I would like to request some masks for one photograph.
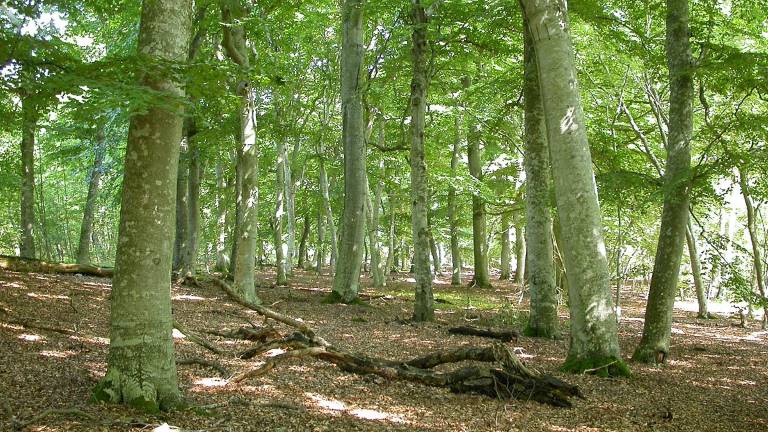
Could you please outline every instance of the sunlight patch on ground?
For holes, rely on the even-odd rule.
[[[175,328],[172,331],[172,337],[175,339],[186,339],[186,336]]]
[[[39,352],[40,355],[46,357],[62,358],[66,358],[75,355],[76,353],[72,351],[49,351],[45,350]]]
[[[70,297],[68,296],[62,295],[58,295],[40,294],[32,292],[30,292],[26,293],[27,296],[32,298],[51,299],[70,299]]]
[[[193,384],[205,387],[222,387],[228,385],[228,380],[217,377],[208,377],[197,380]]]
[[[25,341],[34,342],[43,341],[44,338],[42,336],[34,334],[23,334],[18,337],[18,338]]]
[[[378,410],[359,408],[350,408],[347,404],[342,401],[325,397],[316,393],[305,393],[305,397],[315,406],[324,410],[336,413],[345,413],[358,418],[368,420],[381,420],[399,424],[404,424],[411,423],[402,415]]]
[[[210,300],[210,299],[203,297],[192,295],[177,295],[172,297],[172,300],[182,300],[199,301],[203,301]]]

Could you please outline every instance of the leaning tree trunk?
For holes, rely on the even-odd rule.
[[[673,307],[675,299],[689,213],[689,202],[690,142],[693,125],[693,67],[689,37],[689,11],[688,0],[667,0],[666,37],[666,47],[670,86],[669,130],[667,148],[668,156],[664,179],[664,201],[661,224],[641,341],[632,358],[645,363],[664,363],[669,353]]]
[[[450,235],[452,268],[451,286],[461,286],[461,281],[462,263],[459,239],[459,226],[458,207],[456,195],[456,190],[454,186],[459,164],[459,156],[461,152],[461,147],[464,140],[463,136],[463,120],[460,111],[455,120],[456,132],[456,138],[454,142],[451,160],[451,178],[454,179],[449,186],[448,195],[448,211]]]
[[[701,264],[696,244],[696,240],[694,235],[692,223],[689,218],[686,231],[686,238],[689,254],[696,293],[698,305],[698,318],[709,318],[708,307],[708,300],[702,277]]]
[[[754,271],[759,293],[764,306],[764,310],[761,328],[765,330],[768,325],[768,308],[764,276],[762,259],[756,224],[757,212],[752,201],[749,186],[748,174],[745,168],[740,167],[738,171],[740,187],[747,211],[747,230],[749,234],[751,243]]]
[[[172,408],[181,400],[177,382],[172,333],[173,323],[170,292],[174,229],[177,164],[183,121],[178,112],[182,107],[162,105],[150,108],[146,114],[135,115],[131,121],[126,152],[116,268],[111,296],[110,339],[107,374],[93,391],[96,399],[128,404],[149,411]],[[163,63],[184,61],[191,25],[191,3],[187,0],[143,1],[138,47],[139,53]],[[145,72],[142,82],[152,92],[167,92],[176,97],[184,97],[179,85],[169,80],[159,67]]]
[[[425,120],[428,86],[428,75],[426,57],[428,47],[427,34],[428,17],[420,0],[413,0],[412,15],[413,28],[411,54],[412,52],[412,75],[410,100],[411,116],[410,130],[411,136],[410,159],[411,199],[412,206],[411,217],[412,236],[414,248],[415,292],[415,300],[413,321],[432,321],[434,317],[434,305],[432,289],[432,273],[430,267],[430,236],[428,222],[428,182],[424,140]]]
[[[503,213],[501,219],[501,229],[499,234],[500,236],[501,252],[500,263],[501,271],[499,280],[509,280],[511,275],[510,271],[511,267],[511,255],[510,248],[511,250],[510,237],[510,217],[509,213]]]
[[[237,164],[240,188],[237,192],[236,235],[233,251],[234,289],[247,301],[258,302],[255,291],[255,278],[254,273],[258,223],[258,202],[259,198],[258,183],[259,156],[256,134],[256,115],[254,104],[254,94],[249,81],[238,81],[236,91],[240,99],[240,114],[241,122],[239,131],[240,147]],[[222,20],[226,25],[223,32],[223,45],[229,57],[245,72],[250,66],[249,58],[250,52],[246,42],[244,28],[239,24],[246,13],[245,7],[237,0],[221,1]]]
[[[607,375],[625,375],[630,372],[620,356],[616,321],[611,297],[610,278],[604,243],[600,210],[578,86],[565,0],[522,0],[536,55],[539,79],[549,143],[557,206],[561,220],[565,265],[568,275],[571,322],[571,342],[564,369],[577,372],[589,371]]]
[[[34,228],[35,224],[35,204],[34,200],[35,188],[34,159],[35,135],[37,127],[38,115],[36,105],[28,95],[21,98],[22,112],[21,166],[22,185],[21,190],[21,212],[20,219],[21,231],[20,256],[26,258],[35,258]]]
[[[83,213],[78,247],[77,264],[86,265],[90,263],[90,258],[91,240],[93,233],[93,221],[103,167],[103,162],[106,151],[104,126],[103,122],[98,124],[96,132],[94,150],[94,160],[88,178],[88,191]]]
[[[487,288],[491,287],[489,275],[488,262],[486,243],[486,219],[485,204],[480,192],[478,191],[472,195],[472,215],[473,237],[474,269],[473,285],[482,288]],[[482,184],[483,179],[481,150],[480,145],[480,131],[475,127],[471,127],[468,134],[468,161],[470,174],[477,182],[478,186]],[[470,79],[465,78],[467,85]]]
[[[365,206],[366,156],[362,99],[363,45],[363,18],[364,0],[345,0],[343,6],[343,31],[341,55],[341,96],[344,151],[344,194],[343,229],[341,236],[332,293],[328,300],[348,303],[355,301],[358,296],[365,231]]]
[[[526,22],[524,33],[524,130],[525,147],[524,156],[524,165],[526,180],[526,213],[525,230],[527,249],[528,284],[530,295],[530,312],[525,334],[533,337],[556,338],[560,337],[555,266],[554,267],[552,224],[549,195],[550,185],[549,148],[547,140],[545,121],[540,90],[537,63],[529,28]]]

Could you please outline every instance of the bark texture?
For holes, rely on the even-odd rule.
[[[126,151],[117,255],[111,300],[110,339],[107,374],[93,392],[97,399],[128,404],[144,410],[152,411],[174,407],[179,399],[172,333],[173,321],[171,310],[170,281],[174,234],[177,163],[183,123],[178,104],[172,107],[164,106],[150,108],[146,114],[136,115],[131,120]],[[142,8],[138,47],[139,53],[159,60],[184,61],[190,36],[192,6],[190,0],[144,0]],[[148,70],[142,79],[142,84],[151,90],[183,97],[181,87],[157,71]]]
[[[664,200],[661,224],[641,341],[632,358],[643,363],[663,363],[669,354],[673,308],[688,221],[689,207],[690,142],[693,126],[693,68],[689,36],[689,11],[688,0],[667,0],[666,35],[666,50],[669,73],[670,95],[669,130],[667,146],[668,155],[664,177]]]
[[[528,280],[530,295],[530,309],[529,320],[525,333],[530,336],[548,338],[556,338],[560,336],[553,247],[552,222],[549,197],[550,185],[549,146],[547,140],[545,120],[539,86],[538,67],[529,27],[526,22],[524,33],[524,137],[525,141],[524,164],[526,179],[526,211],[525,232],[527,248]]]
[[[415,292],[415,300],[413,321],[434,321],[434,302],[432,290],[432,273],[430,267],[430,235],[428,223],[428,206],[429,196],[424,133],[428,86],[428,75],[426,57],[428,47],[427,34],[428,17],[420,0],[413,0],[411,13],[413,26],[411,51],[412,65],[412,75],[410,101],[411,117],[410,131],[411,133],[410,164],[411,194],[411,225],[414,248]]]
[[[342,7],[343,23],[343,30],[341,56],[341,88],[344,155],[344,196],[343,229],[341,236],[332,293],[329,300],[349,303],[357,300],[363,254],[365,231],[365,208],[366,158],[362,98],[363,47],[363,18],[364,0],[345,0]]]
[[[601,217],[588,142],[584,115],[582,110],[574,62],[574,53],[570,36],[566,5],[563,0],[522,0],[536,56],[540,88],[549,143],[557,206],[560,217],[565,267],[568,275],[571,322],[571,341],[564,369],[580,373],[586,371],[607,375],[625,375],[630,372],[620,357],[616,322],[609,283],[609,272],[603,235]]]

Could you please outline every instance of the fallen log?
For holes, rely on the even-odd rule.
[[[496,330],[489,328],[481,328],[470,326],[461,326],[457,327],[449,328],[448,332],[452,334],[484,337],[496,339],[506,342],[517,341],[520,333],[515,330]]]
[[[238,373],[230,382],[235,383],[265,374],[272,370],[280,363],[290,359],[311,357],[332,363],[344,371],[362,375],[376,375],[388,380],[404,380],[434,387],[447,388],[456,393],[471,393],[484,395],[499,399],[531,400],[560,407],[571,407],[570,397],[582,397],[579,388],[548,375],[542,374],[525,366],[509,348],[500,343],[484,348],[463,348],[439,351],[404,362],[370,357],[364,355],[351,353],[333,346],[318,336],[303,322],[283,315],[262,306],[250,303],[238,298],[225,282],[218,281],[219,286],[237,303],[251,309],[264,316],[272,317],[299,330],[289,337],[262,345],[248,352],[250,356],[276,348],[292,349],[269,358],[263,365]],[[450,372],[434,371],[435,366],[457,363],[466,361],[482,362],[490,364],[465,366]]]
[[[58,263],[54,263],[33,259],[0,255],[0,269],[18,272],[25,272],[75,274],[79,274],[103,277],[112,277],[114,272],[113,268],[100,267],[89,265]]]

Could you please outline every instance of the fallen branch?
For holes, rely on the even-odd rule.
[[[40,330],[53,332],[61,334],[68,336],[77,336],[77,332],[73,330],[50,326],[42,324],[38,324],[27,320],[13,319],[4,321],[2,323],[21,326],[30,329]]]
[[[451,334],[486,337],[496,339],[506,342],[517,341],[520,333],[515,330],[496,330],[488,328],[484,329],[471,326],[452,327],[447,331]]]
[[[197,357],[192,357],[194,358],[177,359],[176,362],[177,365],[198,365],[211,368],[217,371],[224,377],[228,377],[232,375],[230,371],[218,362],[213,361],[204,359]]]
[[[315,335],[314,331],[301,321],[281,314],[263,306],[241,299],[231,288],[227,283],[220,279],[213,280],[227,293],[231,300],[264,316],[297,329],[316,344],[323,346],[329,345],[325,340]]]
[[[178,321],[174,320],[173,325],[174,328],[183,334],[191,341],[217,354],[222,355],[228,355],[225,351],[221,349],[216,346],[211,342],[203,338],[192,333],[184,328]]]
[[[112,277],[114,272],[112,268],[99,267],[90,265],[55,263],[26,258],[0,255],[0,269],[18,272],[25,272],[75,274],[81,274],[102,277]]]

